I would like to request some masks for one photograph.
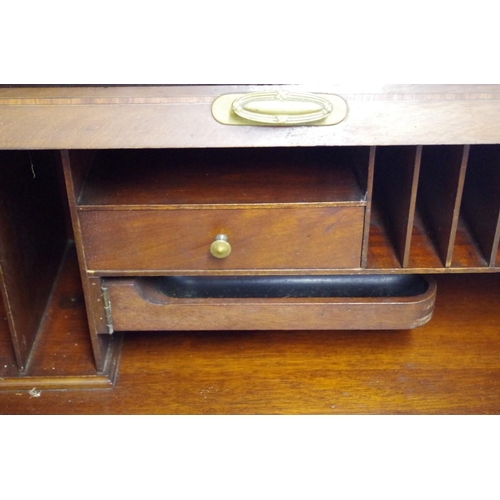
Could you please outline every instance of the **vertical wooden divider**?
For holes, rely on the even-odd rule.
[[[5,373],[5,368],[16,367],[17,370],[17,364],[11,338],[7,316],[3,302],[0,298],[0,373]]]
[[[360,268],[367,268],[369,235],[370,231],[371,212],[373,192],[374,169],[376,152],[376,146],[370,147],[362,147],[354,148],[353,153],[353,162],[360,186],[362,191],[366,193],[366,201],[361,259]]]
[[[13,349],[18,369],[22,372],[26,370],[30,357],[60,266],[67,244],[67,238],[58,183],[58,157],[51,151],[2,151],[0,155],[0,296],[3,301]]]
[[[454,244],[456,236],[465,177],[470,146],[456,146],[428,146],[423,148],[418,195],[417,203],[420,211],[435,243],[444,267],[450,267],[452,263]]]
[[[378,147],[375,165],[374,190],[374,199],[381,208],[388,231],[402,267],[408,267],[418,184],[422,152],[422,146],[397,146],[393,147]]]
[[[463,213],[476,239],[487,262],[490,267],[495,267],[500,237],[500,145],[477,145],[470,148],[469,163],[464,189],[463,200]]]
[[[91,340],[97,371],[101,373],[104,369],[113,339],[112,335],[102,334],[103,319],[96,316],[96,297],[100,294],[95,291],[95,287],[100,288],[100,279],[87,277],[85,254],[77,208],[79,198],[89,171],[93,162],[95,153],[91,151],[74,151],[62,150],[61,154],[71,215],[83,289],[84,293]]]

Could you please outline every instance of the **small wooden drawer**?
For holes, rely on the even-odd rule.
[[[402,275],[356,276],[276,277],[176,277],[154,278],[110,278],[103,281],[111,313],[110,321],[115,331],[168,330],[245,330],[360,329],[408,329],[418,327],[429,321],[433,313],[436,290],[435,283],[420,276]]]
[[[282,208],[139,210],[90,210],[79,213],[88,269],[97,273],[127,272],[131,274],[171,271],[180,272],[198,270],[258,270],[359,268],[363,233],[364,207],[360,206],[295,207]],[[232,251],[226,258],[216,258],[210,252],[210,248],[216,237],[221,234],[226,235]]]

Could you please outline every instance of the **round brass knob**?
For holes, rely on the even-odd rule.
[[[215,257],[220,259],[225,258],[231,253],[231,246],[228,241],[227,235],[220,234],[216,236],[215,241],[211,244],[210,249],[210,253]]]

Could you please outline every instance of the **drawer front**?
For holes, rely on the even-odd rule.
[[[306,207],[300,208],[141,210],[112,210],[80,211],[80,218],[87,269],[92,271],[145,272],[188,270],[232,270],[360,268],[364,210],[361,206],[338,207]],[[231,246],[231,254],[225,258],[212,257],[210,247],[218,234],[226,235]]]

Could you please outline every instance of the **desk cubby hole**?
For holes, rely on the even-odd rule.
[[[462,215],[477,245],[486,266],[493,267],[498,267],[500,262],[498,253],[500,234],[500,145],[471,145],[464,188],[462,208]]]
[[[31,356],[41,328],[59,270],[71,236],[66,211],[66,204],[63,198],[59,156],[55,151],[45,150],[29,151],[0,151],[0,303],[0,344],[10,344],[10,348],[1,349],[13,355],[12,363],[4,362],[0,367],[0,378],[12,375],[11,369],[25,372],[30,362]]]
[[[235,148],[132,150],[100,150],[85,159],[89,173],[78,197],[78,209],[108,209],[119,208],[134,209],[147,206],[232,205],[299,204],[309,203],[366,205],[368,178],[368,148],[297,147],[293,148]]]
[[[396,269],[407,268],[409,264],[411,240],[414,226],[416,199],[422,152],[422,146],[383,146],[376,149],[374,167],[373,200],[368,247],[367,267],[371,269]]]
[[[486,271],[493,270],[500,262],[499,242],[500,232],[500,147],[496,145],[433,145],[421,146],[378,147],[376,153],[374,185],[374,199],[371,218],[367,268],[407,270],[418,272],[464,271],[469,270]]]

